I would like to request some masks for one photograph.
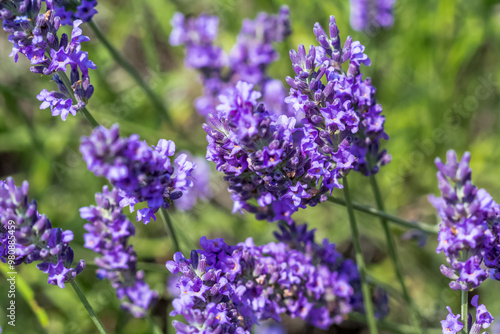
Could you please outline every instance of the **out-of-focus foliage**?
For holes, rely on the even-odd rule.
[[[497,174],[500,157],[500,62],[500,2],[492,0],[396,0],[395,26],[387,31],[356,33],[349,27],[349,0],[322,1],[232,0],[115,0],[99,2],[96,20],[108,38],[139,70],[145,79],[164,100],[173,119],[171,124],[159,120],[145,94],[117,64],[87,26],[82,27],[92,40],[85,46],[98,69],[90,74],[96,89],[88,108],[101,124],[109,125],[119,121],[123,134],[137,133],[153,145],[161,138],[176,140],[178,148],[204,156],[206,143],[201,117],[196,114],[192,103],[202,90],[196,72],[183,67],[183,49],[169,47],[170,20],[175,11],[196,15],[203,11],[220,16],[220,42],[228,51],[234,42],[244,17],[254,17],[258,11],[277,11],[281,4],[290,5],[293,35],[279,47],[282,56],[271,68],[271,75],[282,80],[293,72],[287,54],[300,43],[308,45],[314,42],[312,27],[316,21],[327,25],[329,15],[335,15],[343,36],[351,35],[365,45],[372,64],[364,73],[372,78],[387,119],[386,130],[391,137],[386,146],[394,160],[380,172],[379,179],[388,211],[406,218],[435,222],[432,208],[425,198],[428,193],[437,191],[433,160],[451,148],[461,155],[464,150],[472,151],[473,180],[480,187],[484,187],[498,200],[500,196],[500,179]],[[0,177],[11,175],[18,181],[29,179],[31,196],[39,201],[39,211],[49,216],[54,226],[74,230],[75,259],[86,258],[88,266],[78,280],[106,327],[117,333],[152,333],[148,320],[135,320],[122,312],[109,282],[95,279],[94,253],[83,248],[83,220],[79,218],[78,208],[94,203],[94,193],[100,191],[105,181],[88,172],[78,150],[80,135],[89,135],[91,128],[83,117],[71,117],[65,122],[39,109],[35,95],[54,84],[29,72],[29,64],[22,58],[17,65],[9,58],[10,44],[2,32],[0,45]],[[34,300],[24,299],[20,290],[17,299],[17,325],[13,333],[94,333],[95,329],[71,287],[63,290],[46,284],[46,276],[32,266],[23,266],[18,273],[33,291]],[[173,212],[173,217],[184,251],[197,247],[200,236],[224,237],[228,243],[236,243],[251,235],[257,243],[270,242],[275,225],[255,220],[249,215],[230,215],[232,204],[220,175],[214,172],[214,201],[200,204],[190,213]],[[442,254],[435,254],[435,237],[431,237],[427,245],[420,249],[414,241],[399,241],[398,246],[408,284],[427,326],[439,328],[439,320],[445,317],[445,306],[458,307],[459,295],[447,287],[448,280],[439,274],[439,265],[445,261]],[[171,297],[166,290],[168,273],[163,264],[174,255],[172,243],[159,220],[148,225],[137,224],[137,236],[132,239],[148,282],[163,295],[153,312],[154,320],[171,331],[169,314]],[[347,256],[351,253],[350,233],[344,209],[329,202],[297,213],[297,219],[318,229],[318,236],[331,238]],[[358,213],[370,275],[398,289],[378,221]],[[500,314],[500,303],[496,293],[499,283],[493,280],[480,287],[481,300],[495,316]],[[374,205],[366,178],[353,176],[354,198],[359,202]],[[407,324],[407,313],[397,297],[391,299],[392,312],[388,320]],[[6,282],[3,276],[0,280],[0,325],[5,328]],[[40,306],[48,316],[48,327],[44,329],[29,303]],[[304,331],[303,324],[287,323],[290,332]],[[394,228],[396,235],[401,236],[404,231]]]

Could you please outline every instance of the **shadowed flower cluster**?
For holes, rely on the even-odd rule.
[[[81,42],[90,41],[88,37],[82,35],[82,30],[78,27],[82,24],[81,20],[70,21],[73,28],[71,39],[67,34],[57,35],[61,22],[61,18],[55,14],[52,1],[46,1],[46,11],[41,12],[42,0],[11,0],[0,2],[0,18],[3,22],[3,30],[10,34],[8,39],[13,44],[12,55],[17,63],[19,54],[23,55],[32,63],[31,72],[47,75],[53,75],[53,79],[58,86],[59,91],[48,91],[44,89],[36,98],[42,102],[40,109],[50,108],[53,116],[60,116],[65,121],[69,114],[75,115],[81,109],[85,107],[93,93],[94,89],[90,82],[88,74],[88,69],[95,69],[96,65],[88,59],[88,53],[81,50]],[[70,67],[70,80],[65,76],[68,66]]]
[[[129,206],[132,212],[136,203],[147,202],[148,207],[138,210],[137,221],[142,221],[147,224],[151,218],[156,220],[155,213],[161,208],[170,208],[171,202],[181,197],[186,190],[193,185],[191,174],[196,166],[187,159],[187,154],[179,154],[172,164],[171,158],[175,153],[176,148],[174,142],[161,139],[156,146],[148,146],[146,142],[139,140],[139,136],[135,134],[127,138],[119,136],[119,125],[113,125],[110,130],[101,126],[96,128],[90,137],[82,137],[80,149],[89,170],[97,176],[105,176],[119,191],[121,199],[119,203],[121,207]]]
[[[21,187],[17,187],[11,177],[5,181],[0,181],[0,257],[3,262],[13,261],[14,265],[25,263],[40,262],[36,267],[48,275],[48,283],[64,288],[66,283],[71,281],[85,268],[85,263],[82,259],[75,268],[70,268],[73,262],[74,254],[69,244],[73,239],[73,232],[68,230],[64,231],[59,228],[52,228],[50,220],[44,215],[38,213],[36,200],[28,201],[28,182],[24,181]]]
[[[353,29],[359,31],[371,31],[380,28],[390,28],[394,22],[394,5],[396,0],[350,0],[350,24]]]
[[[256,247],[251,238],[234,246],[227,245],[222,239],[207,240],[204,236],[200,241],[203,250],[192,251],[190,259],[186,259],[181,253],[176,253],[173,261],[168,261],[166,266],[174,274],[181,274],[177,284],[181,294],[173,302],[174,310],[171,315],[182,314],[188,323],[173,322],[178,333],[201,333],[207,331],[222,333],[250,333],[252,325],[266,319],[274,319],[280,322],[280,315],[285,313],[294,318],[301,318],[313,325],[324,329],[335,323],[340,323],[345,315],[352,311],[363,312],[363,305],[358,273],[355,264],[350,260],[345,260],[335,249],[335,245],[325,240],[322,245],[314,243],[314,231],[307,231],[307,225],[296,226],[294,222],[291,226],[281,225],[281,233],[276,234],[278,241]],[[380,292],[375,298],[379,316],[385,315],[387,308],[387,296]]]
[[[495,279],[499,279],[497,272],[500,262],[500,252],[498,246],[500,207],[484,189],[478,189],[472,184],[471,177],[472,172],[469,165],[471,155],[466,151],[459,163],[455,151],[448,151],[446,165],[439,158],[435,160],[438,170],[437,177],[439,182],[438,186],[441,191],[441,197],[429,196],[429,200],[436,209],[441,219],[440,230],[438,237],[439,244],[436,250],[439,253],[443,251],[451,268],[442,265],[441,271],[444,275],[454,280],[450,284],[451,288],[457,290],[467,290],[478,287],[488,277],[488,273],[482,268],[483,264],[491,269],[490,276]]]
[[[217,37],[219,19],[214,16],[201,15],[196,18],[186,18],[182,13],[176,13],[172,20],[173,29],[170,38],[170,43],[175,46],[184,45],[186,49],[185,63],[187,67],[197,69],[200,73],[204,89],[204,95],[195,101],[196,108],[201,115],[205,116],[214,111],[218,101],[217,96],[228,87],[235,85],[237,81],[242,80],[257,85],[263,93],[263,101],[267,107],[279,113],[285,112],[287,107],[283,102],[286,93],[281,81],[271,79],[267,73],[268,66],[280,56],[273,46],[273,42],[281,42],[291,33],[288,8],[284,5],[277,16],[261,12],[253,21],[248,19],[244,21],[236,42],[228,56],[220,47],[214,44]]]
[[[159,293],[150,289],[148,284],[143,280],[144,272],[137,270],[137,256],[132,246],[128,244],[128,239],[135,234],[135,228],[126,216],[122,213],[122,209],[119,205],[121,198],[117,189],[110,190],[105,186],[102,193],[96,193],[97,206],[84,207],[79,210],[82,218],[88,220],[91,224],[85,224],[84,228],[88,233],[84,234],[85,247],[103,256],[94,260],[98,266],[97,275],[100,279],[109,279],[122,303],[122,307],[137,317],[144,317],[149,309],[156,301]]]

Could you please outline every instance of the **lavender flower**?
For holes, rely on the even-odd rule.
[[[185,153],[188,161],[192,161],[196,166],[191,175],[193,186],[187,189],[180,198],[175,201],[175,207],[181,211],[189,211],[194,207],[198,200],[207,201],[214,196],[210,187],[210,178],[211,172],[210,165],[204,157],[194,157],[188,153]]]
[[[285,79],[291,86],[289,97],[284,100],[293,110],[294,116],[289,117],[257,103],[263,94],[254,90],[252,84],[241,81],[234,87],[227,88],[219,97],[220,103],[208,116],[208,125],[204,125],[208,140],[207,159],[216,163],[217,170],[224,172],[234,203],[233,211],[247,210],[256,214],[259,219],[291,221],[291,215],[299,209],[325,201],[327,193],[341,187],[339,180],[353,169],[368,175],[377,173],[380,167],[390,161],[390,156],[379,148],[381,139],[388,139],[383,126],[385,119],[381,114],[382,108],[376,103],[370,79],[361,80],[360,64],[369,65],[371,60],[364,54],[364,47],[349,37],[342,49],[334,16],[330,20],[329,38],[318,22],[313,29],[320,46],[311,46],[307,55],[304,45],[300,45],[297,53],[294,49],[289,53],[297,77]],[[342,70],[342,63],[350,61],[347,73]]]
[[[337,168],[326,171],[322,168],[329,163],[324,156],[318,156],[309,146],[309,139],[303,127],[296,127],[296,119],[268,112],[263,105],[256,105],[261,93],[253,91],[253,84],[238,82],[235,88],[229,89],[220,96],[221,103],[217,108],[217,112],[209,115],[209,124],[204,124],[208,142],[207,159],[214,162],[218,171],[224,172],[234,204],[233,212],[245,210],[256,214],[258,219],[267,219],[271,221],[282,219],[291,221],[291,215],[300,208],[305,208],[307,204],[313,206],[326,199],[325,193],[335,187],[340,187],[337,181]],[[319,177],[323,177],[323,184],[318,184]]]
[[[91,224],[85,224],[84,228],[88,233],[84,234],[85,243],[84,247],[89,248],[102,256],[94,260],[98,266],[97,275],[100,279],[108,278],[122,303],[122,307],[136,317],[144,317],[158,298],[158,292],[150,289],[148,284],[144,282],[144,272],[136,270],[137,256],[132,246],[128,244],[128,239],[135,234],[134,226],[123,213],[119,204],[122,199],[117,188],[110,191],[106,185],[101,193],[96,193],[97,206],[84,207],[79,210],[82,218],[88,220]]]
[[[142,221],[147,224],[151,218],[156,220],[155,213],[161,208],[166,208],[170,207],[171,202],[181,197],[184,191],[193,186],[191,175],[196,165],[187,160],[186,154],[179,154],[172,165],[171,158],[175,152],[175,144],[162,138],[156,146],[149,147],[146,142],[139,140],[139,136],[135,134],[127,138],[119,137],[119,125],[113,125],[109,130],[104,127],[97,127],[90,137],[82,137],[80,150],[89,169],[97,176],[104,176],[119,190],[121,207],[129,206],[132,212],[136,203],[147,202],[148,207],[138,210],[137,221]]]
[[[359,31],[376,29],[381,28],[388,28],[392,26],[394,22],[394,5],[396,0],[350,0],[350,13],[351,11],[350,19],[351,27],[355,30]]]
[[[21,187],[17,187],[11,177],[5,181],[0,181],[0,257],[3,262],[7,262],[11,265],[27,264],[38,261],[37,268],[48,275],[48,283],[64,288],[66,283],[72,281],[85,268],[85,262],[81,259],[75,268],[70,268],[73,262],[74,254],[69,244],[73,239],[73,231],[64,231],[59,228],[53,228],[49,219],[44,215],[38,213],[36,200],[28,201],[28,182],[24,181]]]
[[[436,209],[442,220],[438,237],[439,244],[436,250],[438,253],[444,252],[451,267],[442,266],[441,271],[444,275],[454,280],[450,283],[450,287],[456,290],[460,289],[465,290],[478,287],[488,276],[487,272],[480,266],[487,257],[485,265],[491,268],[491,274],[494,278],[498,265],[496,256],[499,252],[497,238],[500,207],[484,189],[478,189],[471,183],[470,153],[466,152],[458,163],[456,153],[450,150],[447,154],[447,163],[445,164],[438,158],[436,164],[438,171],[437,176],[442,197],[429,196],[429,200]]]
[[[166,265],[170,272],[182,275],[178,282],[181,293],[173,302],[174,310],[171,315],[183,314],[188,324],[173,321],[178,333],[199,333],[203,330],[224,333],[250,333],[252,325],[262,320],[273,319],[280,322],[280,314],[285,313],[294,318],[298,317],[316,326],[324,329],[335,323],[340,323],[345,315],[352,311],[363,312],[363,305],[358,272],[354,263],[343,258],[326,239],[322,245],[314,243],[314,231],[307,231],[307,225],[296,226],[294,222],[290,227],[281,226],[281,233],[277,233],[278,243],[273,242],[262,246],[255,246],[251,238],[234,246],[229,246],[221,239],[207,240],[204,236],[200,241],[203,250],[192,251],[190,259],[186,259],[181,253],[176,253],[173,261],[168,261]]]
[[[463,329],[463,323],[458,320],[460,318],[460,314],[454,315],[452,312],[451,308],[448,306],[446,307],[449,312],[446,319],[441,321],[441,325],[443,330],[443,334],[455,334],[459,332]]]
[[[83,0],[79,1],[63,0],[52,0],[54,4],[54,9],[56,12],[56,16],[61,16],[61,25],[71,25],[71,22],[77,20],[82,20],[83,22],[87,22],[91,21],[94,15],[97,14],[97,10],[94,8],[98,5],[97,0]]]
[[[177,12],[171,21],[173,28],[170,38],[170,43],[175,46],[184,45],[186,49],[185,66],[197,69],[200,73],[204,88],[204,95],[195,101],[196,108],[201,115],[205,116],[214,111],[218,101],[218,96],[227,88],[235,85],[240,79],[258,85],[263,92],[263,102],[274,111],[281,113],[286,113],[288,107],[282,103],[286,93],[281,81],[271,79],[267,73],[268,66],[277,59],[279,55],[273,47],[273,43],[282,41],[291,33],[288,8],[283,5],[278,15],[270,15],[266,13],[260,13],[254,21],[245,20],[236,43],[228,56],[220,47],[214,45],[217,35],[219,19],[214,16],[208,16],[203,14],[196,18],[187,18]]]
[[[32,64],[31,71],[38,74],[51,75],[58,86],[59,90],[50,92],[44,89],[36,98],[42,102],[40,109],[50,108],[53,116],[60,116],[64,121],[69,114],[75,115],[81,109],[85,107],[93,93],[94,89],[90,82],[88,74],[88,69],[95,69],[96,65],[88,59],[88,53],[81,50],[81,43],[89,41],[88,37],[82,35],[82,30],[78,27],[82,24],[81,20],[70,21],[73,28],[71,38],[64,34],[59,37],[57,33],[61,23],[61,17],[57,16],[52,1],[45,1],[47,11],[41,11],[42,0],[10,0],[0,2],[0,18],[3,22],[3,30],[10,34],[8,38],[13,45],[12,55],[17,63],[20,54],[24,55]],[[70,82],[64,82],[68,65],[70,69]]]
[[[389,139],[384,130],[385,117],[381,115],[382,107],[375,101],[375,90],[369,78],[364,80],[360,71],[361,64],[368,66],[372,63],[364,51],[364,46],[348,37],[342,48],[338,29],[334,17],[330,16],[329,36],[318,22],[314,27],[314,33],[320,46],[310,46],[308,54],[304,45],[299,45],[298,52],[292,49],[290,56],[295,73],[295,78],[287,77],[286,81],[291,87],[289,95],[285,100],[295,111],[295,117],[302,122],[309,138],[308,147],[317,156],[327,156],[330,166],[320,166],[325,170],[337,167],[343,175],[352,169],[359,171],[366,175],[376,174],[380,168],[391,160],[385,150],[380,150],[380,139]],[[342,64],[349,61],[347,73],[343,71]]]

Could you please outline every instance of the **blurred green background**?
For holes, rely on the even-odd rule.
[[[201,118],[194,109],[192,102],[202,92],[197,73],[183,66],[183,48],[172,48],[167,41],[171,28],[169,22],[175,11],[196,15],[205,12],[220,16],[219,42],[229,52],[245,17],[254,18],[259,11],[276,12],[282,3],[290,6],[293,35],[277,47],[282,56],[271,68],[271,75],[282,80],[293,72],[287,55],[290,48],[315,43],[312,27],[315,21],[327,26],[329,15],[335,15],[344,41],[349,34],[364,44],[373,66],[361,70],[374,81],[378,100],[384,106],[387,133],[392,137],[385,145],[394,160],[378,175],[388,212],[407,218],[436,223],[436,218],[427,198],[428,193],[437,193],[434,157],[443,157],[448,149],[455,149],[460,156],[466,149],[472,153],[473,180],[480,187],[485,187],[495,198],[500,199],[500,179],[498,175],[500,156],[499,108],[500,62],[500,0],[468,0],[396,0],[394,28],[374,33],[358,33],[349,28],[349,0],[316,1],[244,0],[114,0],[99,2],[96,21],[107,37],[138,70],[166,104],[173,120],[170,124],[159,119],[147,97],[125,71],[119,67],[88,26],[83,28],[92,41],[83,45],[99,68],[90,74],[96,90],[88,108],[103,126],[119,122],[122,135],[137,133],[151,145],[163,138],[175,140],[178,149],[204,156],[206,144]],[[0,177],[13,176],[18,184],[29,179],[31,198],[37,199],[40,212],[47,214],[55,227],[74,230],[75,259],[86,259],[88,266],[78,281],[110,333],[152,333],[147,320],[133,319],[122,311],[109,282],[95,279],[94,253],[83,248],[83,223],[78,208],[94,204],[94,195],[107,182],[87,171],[78,149],[80,137],[92,131],[82,114],[63,122],[46,110],[39,110],[36,96],[43,88],[54,89],[54,84],[47,78],[30,73],[27,61],[22,58],[16,66],[9,56],[11,45],[2,31],[0,45]],[[32,265],[19,267],[18,289],[17,304],[17,324],[14,330],[6,325],[7,281],[0,278],[0,324],[7,333],[96,333],[95,328],[71,287],[63,289],[46,284],[47,277]],[[213,172],[214,197],[213,203],[201,203],[190,213],[172,212],[184,253],[197,246],[200,236],[224,237],[228,243],[240,242],[252,235],[257,244],[270,242],[275,225],[254,220],[250,215],[230,215],[231,202],[220,174]],[[444,254],[435,254],[436,243],[434,235],[422,249],[413,241],[401,241],[404,230],[393,226],[408,285],[424,319],[424,326],[439,328],[439,320],[446,318],[446,304],[459,312],[459,293],[448,289],[448,280],[439,273],[439,265],[445,262]],[[136,224],[138,235],[131,240],[139,256],[139,268],[146,270],[146,281],[161,293],[162,298],[153,311],[153,319],[171,333],[169,312],[171,298],[166,290],[167,271],[163,264],[173,256],[172,244],[159,221],[148,225]],[[328,236],[346,256],[352,256],[349,226],[344,208],[329,202],[296,214],[296,219],[317,229],[317,241]],[[377,220],[363,214],[358,214],[370,274],[396,289],[400,289],[386,253],[381,229]],[[499,281],[488,281],[479,289],[480,299],[494,315],[500,317]],[[366,178],[356,174],[351,181],[356,201],[375,206]],[[389,321],[408,324],[407,311],[396,298],[391,297]],[[332,328],[331,333],[356,333],[365,331],[363,326],[348,325]],[[286,321],[289,333],[313,331],[300,323]]]

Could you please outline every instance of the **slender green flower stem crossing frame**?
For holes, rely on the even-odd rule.
[[[468,302],[469,304],[468,297],[468,290],[461,290],[461,320],[463,324],[463,328],[461,332],[461,333],[466,334],[468,333]],[[468,251],[466,250],[461,252],[462,260],[462,261],[466,261],[468,258]]]
[[[174,244],[175,250],[177,252],[181,251],[177,236],[175,232],[171,218],[168,212],[162,208],[158,211],[163,222],[166,230],[169,235],[170,235],[172,239]]]
[[[87,23],[91,28],[97,37],[103,44],[109,52],[119,66],[121,66],[136,82],[142,89],[150,99],[155,108],[154,109],[160,117],[162,117],[165,121],[170,122],[171,119],[167,109],[164,104],[158,96],[144,80],[134,66],[132,66],[108,40],[93,20]]]
[[[468,333],[468,290],[461,290],[461,320],[463,324],[463,328],[461,332],[461,333],[466,334]]]
[[[404,277],[397,251],[395,242],[386,218],[380,216],[380,221],[383,228],[386,240],[388,253],[393,265],[396,276],[401,286],[403,298],[408,306],[409,307],[410,319],[412,326],[416,329],[415,333],[422,333],[419,322],[418,312],[404,281]],[[373,193],[376,200],[377,206],[380,211],[385,211],[384,205],[375,175],[371,175],[370,180]]]
[[[385,212],[376,209],[369,206],[363,205],[356,202],[351,202],[353,209],[365,213],[382,218],[385,218],[386,220],[406,228],[415,229],[430,234],[438,234],[439,230],[438,226],[415,221],[408,221],[395,216],[390,215]],[[328,197],[328,201],[345,206],[347,206],[347,202],[343,199],[331,197]]]
[[[74,280],[70,282],[72,286],[91,318],[95,325],[99,331],[100,334],[107,334],[107,333],[103,325],[97,316],[95,312],[82,291],[76,281]]]
[[[371,297],[370,288],[367,283],[365,262],[363,256],[360,242],[358,229],[353,206],[351,200],[348,184],[347,177],[343,178],[344,193],[350,224],[352,234],[352,238],[358,270],[360,275],[363,298],[367,322],[371,334],[378,334],[377,323],[374,314],[374,309]]]

